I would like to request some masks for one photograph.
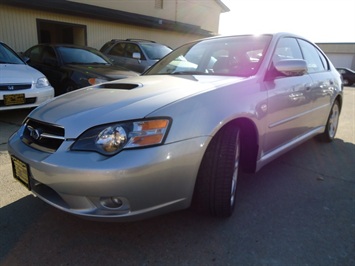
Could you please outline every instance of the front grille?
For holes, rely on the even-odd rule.
[[[33,119],[28,119],[25,123],[25,128],[22,137],[22,141],[28,145],[36,149],[47,152],[55,152],[60,146],[65,139],[64,136],[64,128],[60,126],[41,122]]]
[[[30,83],[26,84],[5,84],[7,85],[1,84],[0,87],[0,91],[12,91],[23,90],[30,89],[32,88],[32,84]]]

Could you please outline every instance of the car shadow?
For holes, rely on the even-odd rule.
[[[33,109],[34,108],[28,109],[30,108],[26,109],[22,109],[5,111],[0,111],[0,151],[6,151],[7,149],[7,142],[10,136],[19,129],[22,123],[25,118]]]
[[[272,263],[275,258],[279,265],[292,264],[318,264],[325,265],[335,262],[339,265],[343,265],[355,259],[353,250],[354,192],[355,175],[354,166],[355,145],[337,139],[331,144],[320,144],[314,140],[310,140],[267,165],[256,174],[241,174],[239,178],[236,209],[234,215],[228,219],[212,218],[200,215],[189,209],[141,221],[126,223],[108,223],[83,220],[53,208],[31,195],[27,196],[0,209],[0,226],[1,230],[0,247],[0,265],[7,265],[120,265],[168,265],[221,265],[232,264],[236,262],[249,264]]]

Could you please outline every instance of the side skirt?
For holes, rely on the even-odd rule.
[[[270,152],[263,155],[257,162],[256,168],[256,172],[258,171],[264,166],[278,157],[287,152],[306,141],[319,134],[323,133],[325,129],[325,126],[321,126],[297,138],[296,138],[282,146],[281,146]]]

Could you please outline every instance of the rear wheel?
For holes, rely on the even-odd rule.
[[[237,180],[239,171],[240,151],[240,129],[235,125],[231,124],[221,130],[211,141],[202,160],[198,174],[194,193],[193,206],[200,212],[209,214],[213,216],[222,217],[229,217],[232,213],[235,205],[236,197]]]
[[[326,126],[325,130],[319,137],[320,140],[326,142],[332,142],[335,137],[339,121],[340,111],[340,106],[338,101],[335,101],[330,112]]]

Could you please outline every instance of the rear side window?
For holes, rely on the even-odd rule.
[[[300,45],[305,59],[307,63],[308,69],[308,73],[313,73],[320,72],[328,70],[328,64],[326,59],[320,52],[317,48],[310,43],[303,40],[299,40]]]
[[[112,42],[108,42],[106,43],[101,47],[100,51],[104,53],[105,53],[108,48],[112,45]]]
[[[54,51],[53,48],[49,47],[44,47],[42,57],[43,62],[45,59],[49,59],[56,60],[56,56]]]
[[[109,54],[115,56],[119,56],[124,57],[125,55],[125,43],[117,43],[117,45],[116,43],[108,53]]]
[[[35,47],[28,52],[26,54],[27,58],[28,56],[32,62],[41,62],[42,47],[38,46]]]

